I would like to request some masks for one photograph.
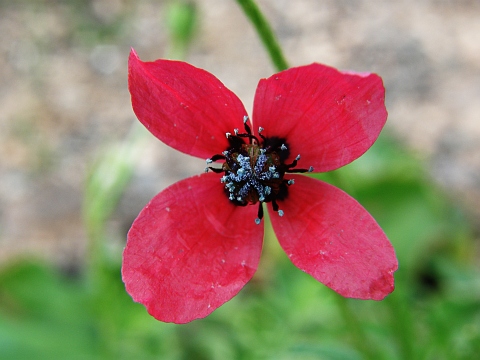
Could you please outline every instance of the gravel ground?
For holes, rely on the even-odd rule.
[[[88,167],[101,152],[122,140],[136,121],[130,106],[126,70],[129,50],[133,46],[143,60],[152,60],[169,54],[169,41],[165,23],[167,1],[102,0],[80,1],[25,1],[0,1],[0,142],[0,263],[13,256],[35,254],[62,264],[78,263],[83,257],[86,241],[81,214],[83,188]],[[384,79],[387,90],[388,124],[386,129],[424,159],[434,179],[468,210],[475,222],[480,223],[480,100],[480,2],[476,0],[412,0],[394,1],[366,0],[259,0],[259,5],[270,20],[292,66],[320,62],[344,69],[378,72]],[[271,75],[274,71],[252,28],[234,1],[218,0],[199,0],[195,2],[199,17],[197,33],[187,58],[189,62],[215,74],[251,108],[257,80]],[[111,225],[114,230],[124,233],[137,213],[154,194],[179,179],[203,171],[204,163],[177,153],[147,136],[130,186]]]

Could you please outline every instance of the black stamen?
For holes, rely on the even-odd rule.
[[[223,159],[225,159],[225,156],[220,154],[215,154],[217,155],[214,155],[209,159],[213,162]]]
[[[259,202],[259,206],[257,215],[260,220],[262,219],[264,215],[263,211],[263,207],[262,202]]]
[[[287,170],[293,168],[297,165],[298,162],[296,158],[294,161],[293,159],[293,162],[289,164],[285,164],[286,169],[288,169],[285,171],[289,171]]]
[[[273,210],[277,212],[279,209],[279,207],[275,199],[272,199],[272,206]]]
[[[293,179],[284,179],[285,173],[296,173],[313,172],[313,167],[306,169],[295,169],[300,158],[300,154],[290,163],[285,163],[290,156],[290,148],[285,138],[275,137],[267,137],[262,134],[263,128],[259,126],[258,135],[253,135],[252,130],[248,122],[248,117],[244,116],[244,133],[239,133],[239,129],[234,129],[233,133],[226,133],[229,144],[228,148],[206,160],[207,166],[213,162],[223,160],[222,168],[207,167],[206,171],[210,171],[223,175],[220,180],[224,187],[225,194],[234,205],[243,206],[258,204],[257,217],[254,222],[259,225],[264,216],[263,203],[271,202],[273,211],[277,212],[279,216],[284,216],[284,211],[279,208],[278,201],[284,201],[288,195],[288,188],[295,183]]]
[[[208,169],[209,169],[216,173],[223,173],[224,171],[223,169],[219,168],[208,167]]]
[[[311,170],[309,169],[289,169],[289,168],[284,171],[287,173],[300,173],[311,172]]]
[[[230,136],[228,137],[229,145],[230,145],[229,149],[237,149],[241,147],[241,146],[246,143],[240,138],[236,136]]]
[[[244,127],[247,133],[247,134],[251,135],[252,134],[250,126],[248,124],[248,118],[244,120]]]
[[[252,144],[252,140],[255,140],[258,145],[260,143],[257,137],[251,134],[237,134],[236,136],[243,138],[249,138],[250,142],[250,144]]]

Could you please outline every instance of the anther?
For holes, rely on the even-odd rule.
[[[248,115],[245,115],[243,118],[244,125],[248,120],[249,119]]]
[[[294,179],[289,179],[291,180],[288,180],[287,184],[289,185],[293,185],[294,183]]]
[[[284,151],[287,150],[287,146],[284,144],[282,144],[280,148],[280,149]]]
[[[207,160],[206,158],[206,163],[209,164],[213,162],[213,160],[209,158]]]
[[[294,159],[298,161],[298,159],[299,161],[301,157],[299,153],[296,158]]]
[[[236,127],[234,130],[235,135],[238,135],[239,131],[238,127],[237,129]]]
[[[310,166],[308,170],[308,172],[313,172],[314,169],[313,166]]]
[[[231,135],[231,133],[229,132],[226,133],[226,138],[228,139]]]
[[[259,127],[258,130],[259,134],[260,133],[265,129],[263,127]]]
[[[257,218],[255,220],[256,225],[259,225],[261,223],[261,219]]]
[[[284,213],[284,211],[282,210],[278,210],[278,215],[281,217],[283,217]]]

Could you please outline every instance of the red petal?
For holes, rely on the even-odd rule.
[[[322,172],[333,170],[351,162],[360,156],[374,143],[386,121],[387,115],[384,103],[385,91],[380,77],[374,74],[365,74],[343,73],[333,68],[318,64],[313,64],[306,66],[292,68],[260,81],[255,96],[253,118],[255,125],[265,128],[263,135],[267,137],[275,136],[286,139],[287,144],[290,148],[290,155],[292,159],[299,154],[303,157],[298,165],[303,168],[314,167],[315,171]]]
[[[122,276],[127,290],[134,300],[145,305],[149,313],[160,321],[183,323],[204,317],[237,294],[252,277],[257,269],[263,240],[263,226],[256,226],[257,206],[238,207],[232,204],[225,194],[218,175],[210,173],[188,178],[169,187],[152,199],[135,220],[128,234],[128,240],[123,256]]]
[[[293,263],[299,268],[345,297],[380,300],[393,291],[394,287],[393,272],[397,269],[398,265],[394,250],[386,236],[374,219],[358,202],[336,187],[309,177],[298,175],[295,179],[295,184],[289,187],[288,199],[279,203],[280,209],[284,211],[284,217],[280,216],[269,208],[270,217],[276,234],[281,245]]]
[[[168,145],[178,150],[191,155],[203,158],[208,158],[223,151],[229,146],[225,134],[243,126],[243,118],[246,114],[243,104],[234,93],[228,90],[214,75],[181,61],[159,60],[152,62],[142,62],[133,49],[129,58],[129,87],[133,109],[138,118],[152,134]]]

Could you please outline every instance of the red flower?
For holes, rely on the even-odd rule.
[[[263,216],[262,203],[266,204],[277,238],[288,256],[296,266],[345,297],[381,300],[394,289],[393,273],[397,268],[397,261],[391,244],[371,215],[355,200],[336,187],[298,173],[314,170],[321,172],[333,170],[351,162],[360,156],[374,143],[386,121],[387,114],[384,104],[384,88],[378,75],[343,72],[318,64],[288,69],[259,82],[254,101],[253,121],[249,120],[241,100],[211,74],[181,61],[158,60],[154,62],[142,62],[132,49],[129,60],[129,86],[134,112],[145,127],[160,140],[179,151],[208,160],[207,173],[182,180],[162,191],[145,206],[131,227],[123,257],[122,275],[127,290],[135,301],[144,304],[151,315],[162,321],[184,323],[206,316],[237,294],[255,273],[260,259],[264,229],[260,223]]]

